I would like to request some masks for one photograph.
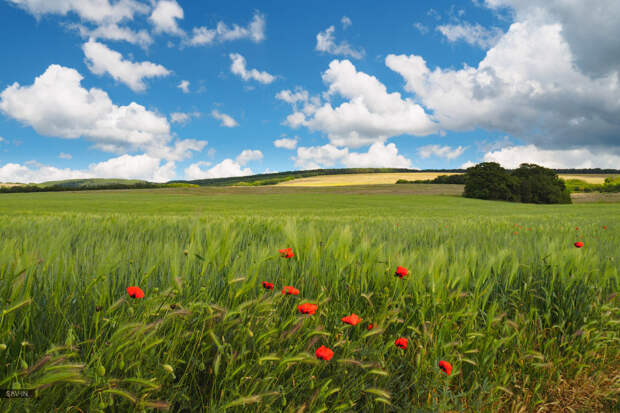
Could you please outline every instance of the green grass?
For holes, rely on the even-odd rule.
[[[612,411],[618,408],[617,378],[620,373],[619,285],[620,277],[620,204],[526,205],[440,196],[346,194],[335,190],[301,191],[236,188],[245,192],[178,189],[82,193],[4,194],[0,200],[0,388],[36,388],[37,399],[0,400],[1,411],[150,411],[167,408],[173,411],[344,411],[377,412],[408,411],[542,411],[569,407],[579,411]],[[306,301],[319,305],[316,315],[301,316],[295,308]],[[313,353],[321,344],[335,351],[331,361],[317,360]],[[147,297],[132,301],[124,289],[139,285]],[[364,320],[354,328],[339,321],[353,312]],[[447,360],[455,367],[448,377],[436,367],[439,360]],[[281,289],[288,284],[300,289],[300,296],[282,296]],[[392,275],[398,265],[408,268],[411,274],[402,280]],[[401,336],[410,339],[407,350],[396,349],[394,341]],[[278,249],[292,246],[295,258],[279,258]],[[261,281],[274,282],[275,291],[264,291]],[[572,245],[579,239],[586,244],[579,250]],[[375,323],[375,329],[367,331],[366,322]]]

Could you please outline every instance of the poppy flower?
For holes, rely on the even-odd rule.
[[[608,228],[605,226],[601,227],[605,230]]]
[[[128,287],[127,290],[128,293],[131,298],[143,298],[145,295],[143,291],[138,287],[134,286],[130,286],[132,287]]]
[[[343,322],[354,326],[360,322],[361,322],[361,319],[355,314],[351,314],[351,315],[344,317],[340,320],[343,321]]]
[[[579,241],[575,243],[574,244],[575,247],[580,248],[584,246],[584,243],[580,241]]]
[[[271,283],[264,281],[262,282],[262,286],[266,289],[272,290],[274,289],[274,285]]]
[[[451,375],[452,368],[451,364],[443,360],[439,362],[439,368],[448,375]]]
[[[401,266],[398,266],[396,271],[395,274],[397,276],[401,278],[401,279],[407,275],[408,274],[408,270],[405,268]]]
[[[281,255],[281,257],[287,258],[291,258],[295,255],[294,254],[291,247],[286,249],[280,249],[279,251]]]
[[[370,323],[367,325],[367,329],[370,330],[373,328],[374,328],[374,324]]]
[[[576,227],[575,230],[579,230],[579,227]]]
[[[395,341],[395,345],[400,348],[405,349],[407,348],[408,344],[408,339],[406,338],[399,338]]]
[[[516,234],[515,235],[519,233],[516,231],[512,234]]]
[[[315,353],[316,357],[320,359],[328,361],[329,360],[333,357],[334,352],[330,349],[322,345],[322,346],[317,349]]]
[[[297,295],[299,294],[299,290],[291,286],[285,286],[283,290],[282,291],[283,294],[288,295]]]
[[[305,304],[300,305],[297,307],[299,312],[312,315],[315,314],[316,310],[318,309],[318,305],[307,303],[303,303]]]

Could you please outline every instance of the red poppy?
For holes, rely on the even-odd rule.
[[[367,325],[367,329],[370,330],[373,328],[374,328],[374,324],[370,323]]]
[[[408,344],[408,339],[406,338],[399,338],[395,341],[395,345],[400,348],[405,349],[407,348]]]
[[[143,298],[145,295],[143,291],[138,287],[134,286],[130,286],[132,287],[128,287],[127,290],[128,293],[131,298]]]
[[[334,353],[332,350],[322,345],[322,346],[317,349],[315,353],[317,358],[328,361],[329,360],[333,357]]]
[[[299,290],[291,286],[285,286],[283,290],[282,289],[282,294],[289,295],[297,295],[299,294]]]
[[[262,285],[265,289],[273,290],[274,288],[274,284],[264,281],[263,280]]]
[[[312,315],[315,314],[316,310],[318,309],[318,305],[308,303],[304,303],[304,304],[298,306],[298,308],[299,312]]]
[[[395,275],[401,278],[401,279],[407,275],[408,274],[408,270],[405,268],[401,266],[398,266],[396,271]]]
[[[443,360],[439,362],[439,368],[443,371],[448,375],[451,375],[452,368],[451,364]]]
[[[286,249],[280,249],[279,251],[282,257],[287,258],[292,258],[294,255],[291,247]]]
[[[608,228],[605,226],[601,227],[605,230]]]
[[[584,243],[580,241],[577,242],[573,245],[578,248],[580,248],[584,246]]]
[[[514,233],[515,235],[519,233],[517,232],[516,230]]]
[[[361,322],[361,319],[355,314],[351,314],[351,315],[344,317],[340,320],[343,321],[343,322],[354,326],[360,322]]]
[[[575,230],[579,230],[579,227],[576,227]]]

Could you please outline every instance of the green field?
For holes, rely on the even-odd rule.
[[[531,205],[476,200],[441,194],[460,191],[459,186],[409,185],[339,188],[174,188],[154,190],[0,194],[0,388],[35,389],[35,399],[0,399],[0,410],[13,412],[184,411],[211,412],[274,411],[292,412],[579,411],[613,411],[619,409],[620,341],[620,203],[590,203],[566,205]],[[331,361],[318,360],[314,353],[321,344],[335,351]],[[300,315],[296,307],[303,303],[319,304],[315,315]],[[355,313],[363,320],[356,326],[345,325],[340,318]],[[139,285],[146,297],[132,300],[125,290]],[[454,369],[449,377],[437,367],[440,360],[450,361]],[[278,249],[291,247],[296,255],[290,259],[279,257]],[[283,296],[284,285],[300,289],[298,296]],[[410,270],[404,279],[393,276],[398,265]],[[393,343],[402,336],[410,341],[403,351]],[[262,280],[275,284],[274,291],[262,289]],[[574,248],[575,241],[584,241],[584,248]]]

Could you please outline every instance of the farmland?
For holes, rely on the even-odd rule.
[[[6,194],[0,197],[0,388],[35,389],[36,399],[0,400],[2,411],[28,412],[51,411],[200,411],[367,412],[418,411],[611,411],[618,408],[620,284],[620,204],[529,205],[458,198],[463,186],[415,184],[312,188],[272,187],[172,188],[150,190]],[[314,352],[322,345],[334,351],[331,360],[319,360]],[[298,306],[307,302],[318,306],[315,314],[300,314]],[[145,298],[130,298],[126,288],[140,286]],[[356,313],[363,321],[353,327],[340,319]],[[453,366],[450,376],[437,367],[442,359]],[[298,295],[281,294],[286,285],[300,290]],[[280,257],[279,249],[292,248],[293,258]],[[393,275],[399,265],[409,270],[403,278]],[[400,337],[409,340],[405,349],[394,344]],[[275,284],[273,290],[263,288],[262,281]]]

